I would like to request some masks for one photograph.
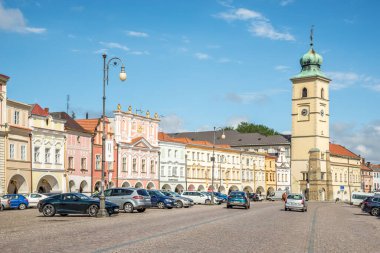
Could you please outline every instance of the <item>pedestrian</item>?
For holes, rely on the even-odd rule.
[[[341,200],[338,198],[336,198],[335,203],[339,202]]]
[[[287,194],[285,191],[282,195],[282,199],[285,203],[287,199]]]

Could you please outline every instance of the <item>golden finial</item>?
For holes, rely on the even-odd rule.
[[[117,110],[120,111],[121,109],[121,105],[119,103],[117,106]]]

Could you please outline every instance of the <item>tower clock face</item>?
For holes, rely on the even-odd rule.
[[[308,114],[308,110],[306,109],[302,109],[302,110],[301,112],[302,116],[307,116]]]

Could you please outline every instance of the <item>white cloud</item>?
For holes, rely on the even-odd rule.
[[[277,65],[276,67],[275,65],[275,70],[282,72],[286,72],[291,68],[289,66],[281,65]]]
[[[253,35],[259,37],[268,38],[272,40],[277,40],[294,41],[295,37],[288,32],[282,32],[275,29],[268,18],[267,18],[262,14],[258,12],[251,10],[243,8],[237,9],[232,9],[227,12],[224,12],[214,15],[214,17],[222,19],[228,22],[231,22],[237,20],[250,22],[248,31]]]
[[[262,104],[268,102],[274,95],[284,93],[290,91],[283,89],[285,90],[279,89],[272,89],[274,90],[270,90],[259,92],[251,92],[239,93],[231,92],[226,94],[225,97],[226,100],[231,102],[243,104],[249,104],[253,103]]]
[[[294,0],[281,0],[280,3],[281,6],[286,6],[294,2]]]
[[[363,79],[363,77],[353,72],[326,72],[326,75],[330,78],[332,79],[331,85],[330,86],[332,90],[338,90],[346,88],[350,86]]]
[[[253,22],[250,27],[249,30],[252,34],[259,37],[268,38],[272,40],[278,40],[293,41],[295,40],[294,36],[287,32],[282,32],[276,31],[270,22],[266,21],[256,21],[258,22]]]
[[[147,34],[147,33],[135,31],[127,31],[127,35],[133,37],[141,37],[145,38],[150,36]]]
[[[105,48],[94,51],[95,54],[101,54],[109,52],[108,51],[108,49],[103,49]]]
[[[344,146],[353,152],[364,157],[368,161],[378,163],[380,163],[380,159],[378,151],[380,150],[380,120],[375,121],[371,122],[361,125],[344,122],[336,123],[332,124],[331,129],[331,139],[333,142]]]
[[[221,58],[217,61],[220,63],[229,63],[232,61],[228,58]]]
[[[98,42],[102,45],[110,49],[120,49],[125,51],[129,51],[130,49],[128,47],[115,42]]]
[[[0,1],[0,30],[19,33],[30,33],[39,34],[47,32],[46,28],[29,27],[26,23],[27,23],[22,13],[19,9],[12,9],[8,8],[8,9],[4,8],[2,1]]]
[[[198,59],[201,60],[207,60],[211,58],[208,54],[198,52],[198,54],[197,52],[194,56]]]
[[[226,126],[230,126],[235,128],[242,122],[249,122],[249,117],[245,116],[231,116],[233,117],[229,117],[226,122]]]
[[[240,9],[234,9],[227,12],[223,12],[215,15],[215,17],[222,19],[226,21],[243,20],[259,19],[260,20],[267,20],[261,13],[251,10],[243,8],[238,8]]]
[[[167,133],[173,133],[180,132],[184,131],[183,127],[184,123],[183,119],[179,117],[179,116],[175,114],[170,114],[172,115],[168,115],[161,118],[160,125],[160,130]]]
[[[131,52],[130,53],[130,54],[135,55],[149,55],[149,52],[147,51],[133,51]]]

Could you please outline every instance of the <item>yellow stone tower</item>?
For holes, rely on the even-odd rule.
[[[292,127],[291,150],[291,166],[292,176],[291,180],[292,188],[292,192],[296,193],[305,192],[306,188],[309,188],[310,171],[313,173],[313,180],[326,185],[327,175],[329,163],[327,161],[329,158],[329,85],[330,79],[326,77],[320,69],[322,62],[322,57],[316,53],[313,47],[313,30],[310,37],[311,41],[309,51],[299,60],[302,68],[300,73],[292,78]],[[313,153],[313,161],[319,160],[313,163],[315,167],[316,163],[318,168],[310,168],[308,161]]]

